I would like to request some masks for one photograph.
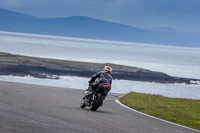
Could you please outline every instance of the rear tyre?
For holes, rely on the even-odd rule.
[[[93,103],[92,104],[90,108],[91,111],[95,111],[103,104],[103,100],[104,96],[100,94],[99,94],[95,102]]]

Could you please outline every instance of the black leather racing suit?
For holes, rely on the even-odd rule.
[[[112,77],[110,73],[110,72],[101,71],[101,72],[96,73],[98,74],[93,75],[90,81],[88,82],[91,83],[88,89],[90,90],[88,91],[95,90],[98,86],[99,84],[104,83],[110,84],[111,87],[112,81]],[[97,78],[98,80],[95,82],[95,81]]]

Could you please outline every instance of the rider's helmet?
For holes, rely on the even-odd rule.
[[[112,70],[113,69],[109,66],[105,66],[104,68],[104,72],[105,71],[111,72]]]

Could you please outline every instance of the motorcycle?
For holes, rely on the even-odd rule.
[[[80,105],[81,108],[85,108],[87,106],[91,109],[89,110],[95,111],[101,106],[103,105],[103,100],[105,100],[106,96],[107,96],[109,91],[111,90],[111,85],[109,84],[103,83],[99,85],[96,90],[95,90],[88,96],[86,96],[87,92],[88,94],[88,90],[86,90],[85,95],[85,96],[83,98]]]

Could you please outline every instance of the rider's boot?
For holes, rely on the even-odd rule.
[[[88,98],[89,96],[93,94],[92,86],[89,86],[85,93],[85,97],[83,98]]]

